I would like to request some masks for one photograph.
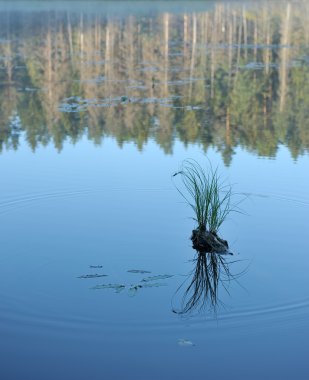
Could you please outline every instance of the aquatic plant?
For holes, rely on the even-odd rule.
[[[182,162],[181,170],[174,174],[173,177],[180,175],[187,194],[186,194],[176,185],[177,190],[190,206],[193,210],[195,215],[194,219],[197,222],[199,231],[207,231],[216,234],[218,230],[228,215],[233,209],[231,202],[232,190],[230,185],[226,185],[221,179],[218,173],[218,170],[212,168],[211,164],[208,165],[208,171],[204,170],[199,163],[192,159],[188,159]]]

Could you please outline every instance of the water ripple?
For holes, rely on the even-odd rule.
[[[149,191],[153,192],[164,191],[173,191],[173,188],[139,188],[117,187],[112,188],[96,189],[85,189],[73,191],[62,191],[45,193],[33,194],[27,194],[20,196],[16,197],[8,198],[4,200],[0,201],[0,215],[6,214],[10,212],[24,207],[29,206],[37,202],[46,200],[66,198],[71,198],[100,192],[129,191]]]
[[[196,315],[191,315],[183,317],[177,316],[167,309],[166,318],[138,318],[138,314],[134,320],[115,316],[113,318],[107,319],[96,313],[74,314],[51,313],[43,310],[39,311],[18,300],[6,302],[4,298],[0,308],[0,328],[25,331],[25,329],[33,329],[58,330],[68,329],[72,331],[77,330],[87,332],[102,330],[106,329],[129,330],[143,330],[154,329],[158,330],[173,329],[178,329],[185,321],[188,326],[198,328],[202,325],[206,328],[213,328],[215,324],[217,327],[242,328],[245,326],[259,325],[268,326],[275,324],[295,325],[298,321],[308,320],[309,314],[309,299],[305,299],[287,303],[257,307],[251,307],[240,309],[230,312],[226,311],[222,313],[218,312],[217,315],[204,313]]]
[[[300,205],[305,206],[309,206],[309,201],[308,199],[291,197],[287,195],[283,194],[273,193],[264,194],[258,193],[247,193],[245,192],[241,194],[247,197],[251,197],[268,198],[272,198],[280,201],[289,202]]]
[[[49,200],[55,198],[68,198],[83,195],[91,192],[91,190],[81,190],[77,191],[69,191],[57,192],[41,194],[27,194],[19,197],[13,198],[9,198],[0,202],[0,215],[2,215],[12,211],[26,206],[42,200]]]

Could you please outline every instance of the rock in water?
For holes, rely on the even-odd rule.
[[[208,230],[194,229],[192,233],[191,239],[193,244],[193,248],[202,253],[209,253],[228,254],[232,254],[229,250],[228,243],[227,241],[222,239],[214,232],[206,231]]]

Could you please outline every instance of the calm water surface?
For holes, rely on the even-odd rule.
[[[18,4],[0,3],[0,164],[1,176],[0,209],[1,226],[0,283],[0,376],[2,380],[73,379],[308,379],[309,325],[308,260],[309,164],[309,6],[304,2],[204,3],[162,3],[118,5],[101,2]],[[191,248],[190,233],[195,226],[190,208],[183,202],[171,179],[185,158],[193,158],[206,167],[208,159],[233,186],[236,201],[242,199],[242,214],[232,213],[220,230],[220,235],[228,240],[234,256],[224,257],[234,278],[218,283],[218,304],[197,302],[196,309],[180,314],[186,302],[183,298],[197,265],[197,253]]]

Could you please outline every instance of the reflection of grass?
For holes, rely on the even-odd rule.
[[[176,186],[178,191],[194,211],[199,230],[203,231],[207,230],[211,232],[217,232],[219,228],[228,215],[232,211],[231,200],[231,186],[222,184],[216,168],[214,171],[210,165],[207,173],[195,160],[188,159],[183,162],[181,170],[173,175],[180,175],[187,194],[180,190],[179,186]]]
[[[209,300],[211,306],[215,307],[217,303],[218,288],[220,273],[222,271],[220,265],[222,265],[223,270],[228,278],[230,274],[229,269],[223,258],[219,255],[213,254],[199,254],[195,260],[196,264],[190,284],[186,290],[183,297],[184,306],[181,313],[185,313],[193,309],[199,304],[201,308],[206,305]]]
[[[174,311],[179,314],[184,314],[198,308],[202,309],[208,306],[215,311],[218,303],[218,294],[219,282],[228,293],[227,285],[230,281],[235,280],[241,275],[245,273],[244,271],[236,275],[232,274],[230,270],[230,265],[238,261],[227,261],[225,256],[212,253],[204,253],[200,252],[193,261],[195,265],[189,285],[185,291],[182,300],[182,306],[180,311]]]

